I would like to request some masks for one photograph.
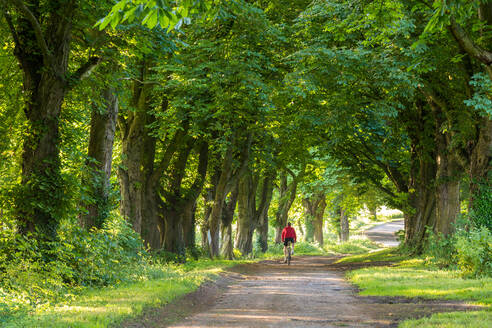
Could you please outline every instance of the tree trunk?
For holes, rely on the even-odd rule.
[[[479,123],[478,128],[478,138],[472,152],[470,164],[470,187],[471,197],[469,205],[469,209],[473,209],[474,199],[477,198],[480,191],[480,184],[484,184],[490,188],[492,185],[492,167],[491,169],[492,161],[492,120],[487,117],[483,117]]]
[[[436,122],[430,109],[422,99],[418,99],[415,105],[415,111],[411,111],[414,115],[407,120],[414,123],[408,125],[407,132],[411,140],[411,147],[410,152],[411,160],[408,187],[408,197],[405,206],[401,209],[404,213],[405,231],[405,244],[409,247],[414,249],[419,253],[422,249],[427,226],[433,228],[435,224],[435,207],[436,203],[435,180],[437,168],[435,160],[436,156],[435,141]]]
[[[253,234],[257,224],[255,215],[256,207],[255,201],[257,189],[257,179],[254,179],[252,174],[249,170],[240,180],[238,188],[238,217],[237,234],[235,244],[235,248],[239,249],[243,255],[251,253],[253,246]]]
[[[185,208],[183,214],[183,231],[185,248],[195,248],[196,231],[195,233],[196,227],[196,200],[193,202],[189,202]]]
[[[144,82],[147,76],[149,63],[143,60],[140,64],[140,72],[139,81],[135,82],[133,87],[132,104],[136,111],[130,111],[126,120],[120,116],[118,122],[122,133],[122,164],[119,168],[118,175],[120,182],[121,199],[120,204],[120,212],[132,225],[133,229],[140,234],[146,245],[156,249],[161,247],[159,230],[163,231],[159,215],[159,194],[157,190],[159,186],[158,179],[153,178],[156,140],[150,133],[149,126],[156,118],[150,114],[151,98],[151,89],[150,84]]]
[[[262,193],[262,199],[264,199],[264,205],[260,205],[258,221],[258,239],[260,248],[262,252],[266,252],[268,249],[268,231],[269,227],[268,216],[268,212],[271,202],[273,195],[273,186],[274,174],[265,178],[264,185]]]
[[[163,242],[163,249],[169,252],[183,256],[185,253],[185,248],[183,231],[182,220],[182,212],[180,212],[181,208],[177,209],[169,209],[162,212],[165,218],[165,226]]]
[[[229,192],[245,173],[249,162],[249,154],[253,135],[249,134],[246,139],[245,145],[243,143],[239,160],[241,165],[234,171],[232,166],[234,145],[230,143],[222,161],[219,179],[215,189],[215,196],[209,220],[210,244],[209,248],[211,257],[215,257],[219,255],[219,233],[220,221],[222,217],[223,204]]]
[[[192,223],[193,209],[204,185],[208,163],[208,145],[205,141],[197,144],[193,138],[188,138],[182,146],[174,162],[173,169],[170,175],[170,186],[169,190],[165,190],[161,189],[161,193],[164,195],[165,201],[162,206],[162,211],[165,222],[165,232],[163,237],[165,250],[185,256],[186,239],[188,239],[189,243],[194,244],[194,229]],[[193,146],[197,146],[198,158],[198,173],[192,185],[188,190],[184,190],[182,185],[189,156]],[[193,234],[193,236],[186,236],[185,233]]]
[[[260,187],[259,180],[259,175],[248,171],[240,181],[238,189],[238,226],[235,246],[245,255],[251,253],[253,248],[253,234],[255,230],[261,222],[267,220],[267,215],[273,192],[273,176],[268,172],[264,177]],[[256,199],[257,194],[259,197],[258,207]]]
[[[276,226],[277,224],[275,243],[281,243],[281,233],[283,229],[287,224],[288,218],[288,213],[295,199],[297,190],[298,181],[299,175],[298,177],[294,177],[290,184],[287,183],[287,173],[283,170],[280,175],[279,199],[279,203],[278,208],[276,212]],[[302,173],[298,174],[301,175]]]
[[[90,197],[93,201],[82,205],[88,212],[80,216],[81,225],[87,229],[94,227],[101,228],[109,213],[108,195],[110,188],[110,180],[112,164],[113,145],[116,126],[116,121],[118,113],[118,99],[116,94],[114,88],[108,87],[101,93],[105,102],[105,112],[101,113],[97,107],[93,108],[91,119],[90,135],[88,153],[89,160],[87,165],[90,171],[86,176],[87,180],[83,183],[89,185]]]
[[[3,2],[5,18],[15,44],[14,54],[17,58],[23,72],[23,89],[25,97],[25,106],[24,110],[27,120],[25,135],[23,142],[21,187],[14,201],[21,234],[38,230],[50,237],[54,237],[59,219],[64,216],[67,202],[61,173],[59,147],[59,122],[62,104],[65,96],[73,84],[89,74],[92,69],[99,63],[99,58],[92,58],[73,73],[68,72],[68,65],[71,46],[72,23],[77,9],[76,0],[53,1],[47,4],[36,1],[17,1]],[[15,12],[15,19],[9,14]]]
[[[311,197],[303,199],[303,204],[305,211],[306,233],[305,240],[310,242],[316,240],[321,247],[324,243],[323,236],[323,218],[325,209],[327,204],[325,199],[326,197],[324,191],[319,191],[312,194]]]
[[[28,124],[23,145],[22,162],[22,175],[21,184],[23,188],[16,201],[21,228],[21,232],[34,231],[38,229],[49,236],[54,236],[66,201],[64,197],[64,187],[60,170],[59,141],[59,117],[65,94],[65,85],[54,75],[49,73],[49,69],[44,73],[36,72],[38,81],[28,81],[31,77],[25,76],[24,88],[29,97],[26,113]],[[64,73],[66,70],[66,63],[60,68]],[[43,70],[43,65],[39,62],[39,70]]]
[[[445,136],[437,131],[437,141],[436,139],[438,153],[436,162],[437,166],[436,179],[436,223],[434,228],[434,232],[446,236],[450,234],[454,231],[454,224],[460,213],[460,181],[459,166],[457,160],[451,151]]]
[[[342,209],[340,209],[340,227],[339,238],[341,242],[345,242],[349,240],[349,223],[347,215],[346,216],[345,211],[342,207]]]
[[[327,205],[325,195],[323,194],[321,199],[319,203],[318,202],[318,207],[316,211],[313,223],[314,223],[314,238],[317,243],[322,247],[324,245],[323,226],[323,220],[325,209]]]
[[[312,242],[314,238],[314,217],[316,212],[317,202],[314,198],[315,197],[310,198],[312,199],[308,198],[303,199],[304,214],[305,226],[305,241]]]
[[[371,213],[372,219],[372,220],[377,221],[377,208],[372,206],[371,206],[369,207],[368,208],[370,215]]]
[[[209,248],[211,257],[217,257],[219,254],[219,233],[220,219],[222,218],[223,204],[227,195],[227,185],[232,168],[233,150],[232,145],[230,145],[224,156],[221,167],[218,182],[215,188],[215,194],[211,212],[209,219],[209,223],[210,243]]]
[[[221,255],[225,258],[229,260],[233,260],[234,258],[233,250],[232,229],[232,223],[237,202],[238,194],[238,189],[236,185],[232,191],[228,200],[224,204],[224,208],[222,212],[221,227]]]
[[[220,252],[222,257],[228,260],[232,260],[234,259],[232,233],[232,224],[226,225],[225,226],[222,222],[220,226],[221,232],[221,247]]]
[[[269,228],[268,219],[268,215],[266,215],[261,218],[257,229],[258,237],[258,242],[261,250],[264,254],[268,249],[268,236]]]
[[[162,201],[158,193],[159,187],[159,182],[149,177],[145,181],[144,188],[146,189],[142,191],[143,197],[143,205],[141,209],[142,221],[140,234],[146,246],[152,249],[160,249],[163,242],[163,236],[165,227],[163,218],[161,214]]]
[[[477,10],[478,17],[483,24],[483,28],[480,30],[481,44],[489,47],[481,47],[476,41],[471,38],[471,34],[467,33],[452,16],[450,20],[450,29],[452,34],[462,50],[466,52],[470,57],[482,63],[491,81],[492,79],[492,53],[491,42],[492,10],[492,2],[488,1],[480,1]],[[492,165],[492,119],[485,114],[481,119],[478,125],[478,138],[471,153],[470,172],[470,186],[471,196],[469,208],[473,210],[473,201],[477,196],[480,191],[479,184],[483,183],[489,187],[492,185],[491,177]],[[489,92],[489,99],[491,97]]]

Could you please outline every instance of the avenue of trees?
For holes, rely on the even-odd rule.
[[[281,229],[286,225],[292,205],[297,200],[304,206],[303,225],[305,239],[323,245],[324,219],[334,217],[341,241],[349,239],[349,220],[364,206],[374,213],[382,204],[403,211],[405,220],[404,244],[417,253],[423,250],[428,232],[443,236],[453,235],[456,220],[463,217],[467,226],[482,225],[492,229],[492,1],[373,0],[273,0],[165,1],[25,0],[0,0],[0,228],[4,245],[16,238],[51,242],[60,240],[61,226],[77,226],[89,236],[120,216],[141,238],[146,248],[184,255],[187,249],[203,248],[211,257],[233,258],[235,248],[244,255],[252,252],[255,242],[265,252],[271,242],[279,242]]]

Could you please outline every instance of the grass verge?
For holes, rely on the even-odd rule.
[[[47,306],[28,314],[18,314],[6,321],[1,326],[7,328],[27,327],[52,328],[64,327],[79,328],[101,328],[116,324],[128,318],[134,317],[140,314],[144,308],[161,306],[178,297],[196,290],[204,281],[216,278],[224,269],[245,261],[200,260],[179,266],[169,265],[164,266],[158,279],[119,285],[115,287],[87,290],[75,297],[73,301],[61,304]]]
[[[468,279],[463,279],[458,271],[452,270],[443,270],[433,265],[429,265],[423,258],[412,258],[398,253],[397,249],[389,249],[378,252],[348,257],[339,262],[365,262],[386,261],[395,262],[390,266],[370,267],[351,271],[347,275],[350,280],[361,288],[361,295],[417,297],[431,299],[463,300],[472,304],[488,306],[488,310],[468,312],[455,312],[435,314],[428,318],[416,320],[407,320],[399,325],[404,328],[413,327],[444,327],[448,328],[461,327],[492,327],[492,311],[490,307],[492,303],[492,278]]]

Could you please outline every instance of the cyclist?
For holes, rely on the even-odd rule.
[[[296,241],[296,234],[294,228],[292,227],[290,222],[288,222],[286,227],[283,230],[281,236],[282,241],[284,244],[284,263],[287,263],[287,247],[289,242],[291,242],[292,246],[292,250],[291,254],[294,254],[294,245]]]

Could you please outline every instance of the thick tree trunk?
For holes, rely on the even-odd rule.
[[[204,195],[205,206],[203,222],[200,228],[202,248],[209,251],[210,244],[208,235],[209,237],[210,224],[209,222],[215,196],[216,189],[221,173],[219,169],[216,169],[210,179],[210,187],[206,191]],[[218,244],[218,241],[215,243]]]
[[[185,248],[192,248],[196,247],[195,243],[196,235],[196,199],[194,202],[190,202],[185,208],[183,214],[183,231]]]
[[[26,113],[28,124],[23,146],[22,161],[22,176],[21,183],[23,188],[16,201],[21,228],[21,232],[33,231],[37,229],[50,236],[54,236],[65,203],[64,194],[64,188],[60,170],[59,141],[59,118],[61,107],[65,94],[65,86],[56,76],[49,74],[49,69],[44,73],[36,72],[38,81],[28,81],[31,77],[25,76],[24,89],[28,85],[27,90],[29,97]],[[40,63],[38,68],[42,70],[44,66]],[[66,66],[59,68],[66,72]]]
[[[251,253],[253,248],[253,234],[255,230],[261,222],[267,220],[267,215],[273,192],[273,177],[267,173],[260,186],[259,181],[259,175],[248,171],[240,181],[238,189],[238,226],[235,247],[239,249],[243,255]],[[258,206],[256,200],[257,194],[259,199]]]
[[[304,199],[303,200],[304,214],[305,228],[305,241],[312,242],[314,238],[314,218],[316,210],[317,202],[313,199],[306,198]]]
[[[72,22],[77,9],[76,0],[52,1],[48,5],[38,1],[13,1],[3,2],[5,18],[15,44],[14,54],[17,58],[23,72],[23,86],[25,98],[25,111],[27,122],[23,144],[21,182],[21,187],[14,201],[21,233],[38,230],[50,237],[54,236],[59,220],[64,214],[67,202],[61,175],[59,147],[59,123],[61,108],[65,96],[73,84],[89,74],[98,63],[100,58],[93,58],[73,73],[68,72],[68,66],[71,43]]]
[[[480,184],[484,184],[490,188],[492,184],[492,120],[487,117],[483,117],[479,123],[478,128],[478,139],[472,152],[470,163],[470,185],[471,197],[469,205],[469,209],[473,209],[473,200],[477,197],[480,190]]]
[[[257,179],[253,179],[252,173],[248,171],[239,182],[238,191],[238,215],[237,234],[235,242],[235,248],[239,249],[243,255],[251,253],[253,246],[253,234],[257,224],[255,215],[256,207],[255,201],[257,189]]]
[[[232,168],[233,150],[232,145],[230,145],[224,156],[221,167],[218,182],[215,188],[215,194],[211,212],[208,223],[209,226],[210,242],[209,248],[211,257],[217,257],[219,254],[219,233],[220,221],[222,216],[223,206],[227,193],[227,185]]]
[[[262,201],[264,198],[264,204],[260,203],[260,207],[258,215],[258,227],[257,231],[259,244],[262,252],[266,252],[268,249],[268,230],[269,226],[268,217],[268,212],[271,202],[273,195],[273,186],[274,174],[265,178],[262,193]]]
[[[346,216],[345,211],[342,207],[342,209],[340,209],[340,215],[339,220],[340,218],[340,223],[339,238],[341,242],[345,242],[349,240],[349,223],[347,215]]]
[[[169,161],[169,157],[174,153],[175,145],[180,144],[177,139],[178,132],[171,143],[171,151],[167,150],[156,171],[155,167],[156,139],[152,134],[150,128],[151,123],[155,122],[155,116],[151,114],[152,91],[151,84],[145,82],[149,73],[147,68],[150,64],[143,59],[140,63],[140,74],[139,79],[135,81],[133,87],[132,104],[136,111],[129,111],[127,120],[120,116],[118,122],[122,137],[122,164],[119,168],[118,173],[121,194],[120,207],[121,215],[131,223],[134,230],[140,234],[146,246],[156,250],[161,247],[163,238],[164,226],[161,215],[161,207],[162,203],[159,193],[159,181],[164,168]],[[167,102],[163,102],[163,110],[167,109]]]
[[[409,201],[413,206],[414,210],[411,212],[404,212],[405,226],[405,244],[412,248],[416,249],[418,253],[422,248],[427,228],[433,229],[435,222],[435,193],[428,190],[425,187],[421,187],[422,193],[418,196],[412,194]]]
[[[164,230],[165,229],[164,222],[160,210],[162,202],[158,193],[158,183],[160,182],[147,178],[144,185],[145,190],[142,190],[143,198],[143,204],[141,213],[142,217],[141,231],[140,234],[146,246],[152,249],[158,249],[162,246]]]
[[[222,212],[221,227],[221,255],[225,258],[230,260],[234,259],[233,249],[232,230],[232,223],[237,202],[238,194],[238,189],[236,185],[232,191],[228,200],[224,203],[224,207]]]
[[[81,205],[86,208],[87,213],[81,215],[80,220],[82,226],[88,229],[92,227],[101,228],[109,213],[108,195],[110,188],[110,180],[112,164],[113,147],[118,111],[118,99],[113,88],[106,88],[102,93],[105,105],[105,112],[101,113],[97,107],[92,110],[88,154],[89,160],[88,165],[90,172],[84,175],[87,180],[82,182],[90,187],[90,194],[91,202]]]
[[[225,225],[221,223],[220,230],[221,228],[221,247],[220,252],[222,257],[228,260],[232,260],[234,259],[233,246],[232,228],[232,224],[226,225]]]
[[[267,251],[268,249],[268,238],[269,228],[268,219],[268,215],[266,215],[261,218],[257,229],[258,237],[258,241],[260,248],[263,253]]]
[[[297,190],[298,181],[298,177],[294,177],[290,184],[287,183],[287,173],[283,170],[280,175],[279,199],[279,203],[278,208],[276,212],[276,233],[275,242],[280,244],[281,240],[281,233],[283,229],[287,224],[288,218],[288,213],[295,199]]]
[[[163,204],[163,216],[165,220],[165,232],[163,238],[164,250],[185,256],[186,239],[194,245],[194,231],[194,225],[192,225],[193,213],[193,209],[204,185],[208,163],[208,145],[205,141],[198,144],[192,139],[188,138],[181,148],[174,162],[172,171],[170,174],[170,186],[169,190],[162,190],[166,200]],[[197,146],[196,150],[198,153],[198,173],[191,187],[187,190],[183,190],[182,185],[189,156],[194,146]],[[185,233],[193,233],[193,241],[191,236],[185,236]]]
[[[231,189],[236,185],[246,171],[249,159],[249,155],[252,139],[251,133],[246,139],[245,145],[243,143],[239,160],[241,165],[236,169],[234,171],[232,166],[234,145],[231,143],[228,147],[221,164],[220,175],[215,190],[215,195],[213,204],[208,223],[209,224],[210,242],[209,248],[211,258],[215,257],[219,255],[219,235],[220,221],[222,217],[223,205],[226,198]]]
[[[472,58],[482,63],[491,81],[492,79],[492,49],[491,44],[492,8],[492,2],[488,1],[480,1],[477,8],[478,17],[483,24],[483,28],[480,30],[481,44],[486,46],[482,47],[474,40],[471,38],[471,34],[466,32],[452,16],[450,20],[450,29],[455,39],[462,49]],[[471,196],[469,208],[473,210],[473,200],[478,196],[477,193],[480,192],[479,184],[484,184],[488,187],[492,186],[491,176],[492,168],[492,119],[486,115],[481,118],[478,127],[478,137],[471,154],[470,169],[470,186]],[[492,97],[489,92],[489,98]]]
[[[436,203],[435,180],[437,169],[435,160],[436,156],[435,141],[436,122],[430,109],[421,98],[415,103],[415,111],[408,111],[414,115],[409,118],[409,122],[414,122],[408,125],[407,132],[411,140],[411,161],[408,186],[408,198],[406,204],[402,209],[404,213],[405,225],[405,244],[409,247],[414,249],[418,252],[422,251],[425,234],[427,227],[434,228],[435,222],[435,209]]]
[[[183,231],[182,220],[182,207],[177,209],[172,209],[164,210],[163,214],[165,218],[165,226],[163,242],[163,249],[170,252],[183,256],[185,253],[185,248]]]
[[[460,213],[460,178],[458,161],[452,153],[445,136],[438,133],[436,142],[438,151],[436,163],[437,164],[436,181],[436,223],[434,228],[434,232],[446,236],[453,232],[455,222]]]
[[[303,204],[305,212],[306,232],[305,240],[310,242],[316,240],[321,247],[324,243],[323,236],[323,218],[325,209],[327,204],[325,199],[326,195],[323,191],[318,191],[320,192],[315,193],[309,198],[303,199]]]

